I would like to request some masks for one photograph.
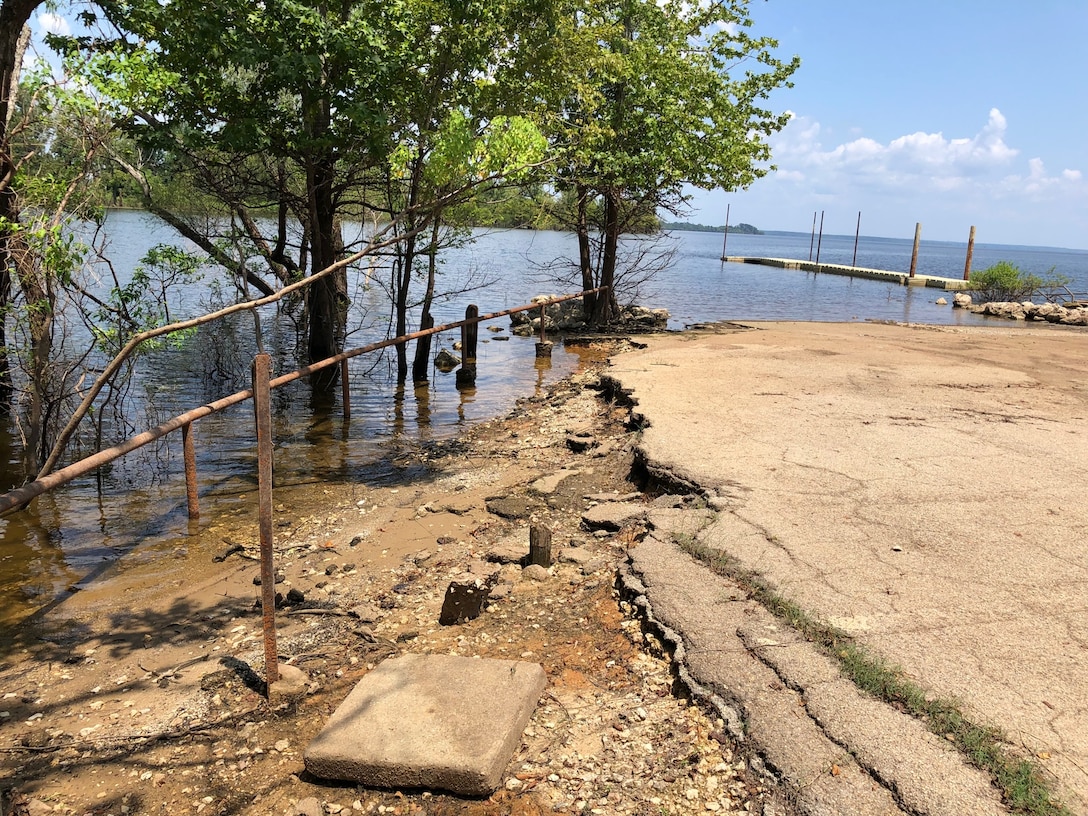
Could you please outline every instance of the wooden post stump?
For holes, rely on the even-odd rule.
[[[534,525],[530,527],[530,544],[529,563],[549,568],[552,564],[552,533],[548,528]]]

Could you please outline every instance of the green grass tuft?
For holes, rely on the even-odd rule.
[[[999,729],[972,724],[956,701],[942,698],[930,699],[924,690],[904,675],[900,669],[869,653],[844,632],[817,620],[796,603],[780,595],[757,573],[743,568],[738,560],[723,551],[705,546],[692,536],[684,535],[675,538],[676,545],[722,576],[732,579],[744,587],[750,597],[839,662],[844,674],[862,690],[922,720],[932,732],[950,741],[973,765],[990,774],[1011,812],[1028,816],[1071,816],[1070,811],[1056,801],[1041,768],[1035,763],[1013,753]]]

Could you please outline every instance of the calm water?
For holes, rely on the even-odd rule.
[[[191,527],[185,518],[179,437],[142,450],[104,471],[100,482],[90,477],[36,501],[27,512],[0,521],[0,591],[5,599],[0,629],[137,546],[171,550],[190,545],[223,516],[240,515],[249,523],[254,464],[251,409],[245,405],[198,423],[196,433],[203,515],[200,527]],[[477,390],[459,393],[452,376],[434,372],[429,386],[397,394],[391,382],[391,358],[357,358],[351,363],[352,420],[345,424],[338,400],[314,406],[307,386],[297,383],[274,392],[277,498],[327,483],[389,483],[411,478],[418,468],[409,454],[470,424],[505,413],[516,400],[569,373],[578,363],[578,349],[557,346],[550,367],[535,366],[533,340],[513,337],[504,341],[482,330]],[[641,287],[639,302],[669,309],[672,328],[714,320],[905,321],[940,324],[979,324],[986,319],[934,304],[941,291],[721,261],[722,235],[679,231],[668,239],[673,259],[655,279]],[[557,260],[576,257],[573,236],[560,233],[517,231],[478,235],[475,244],[446,253],[439,287],[461,293],[442,300],[434,309],[439,324],[462,318],[466,304],[477,303],[482,314],[523,304],[536,294],[576,291],[555,282]],[[252,318],[243,317],[203,331],[185,351],[163,351],[147,359],[125,402],[133,433],[243,387],[255,347]],[[976,245],[973,268],[1007,259],[1034,273],[1056,272],[1074,278],[1073,291],[1088,292],[1088,251]],[[390,318],[382,269],[374,269],[369,284],[360,279],[353,294],[351,348],[384,337]],[[169,232],[138,213],[110,215],[111,253],[119,269],[131,269],[151,244],[172,239]],[[729,255],[809,258],[809,235],[776,234],[760,236],[729,235]],[[862,237],[857,265],[904,271],[909,267],[912,241]],[[923,241],[918,271],[949,277],[962,277],[965,245]],[[261,317],[266,343],[281,373],[293,368],[293,325],[270,309]],[[0,491],[19,482],[12,429],[0,426]],[[819,257],[825,263],[851,263],[854,236],[824,236]],[[194,312],[207,296],[206,287],[193,287],[174,304],[180,313]],[[431,353],[458,340],[456,332],[436,337]]]

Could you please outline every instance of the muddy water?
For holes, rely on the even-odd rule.
[[[3,554],[0,564],[0,651],[22,625],[63,603],[64,599],[90,582],[108,580],[131,564],[160,561],[166,576],[196,555],[206,559],[235,543],[253,544],[256,526],[256,463],[250,411],[243,407],[199,422],[195,430],[201,509],[198,523],[187,518],[179,436],[133,462],[120,463],[101,486],[91,477],[36,500],[27,511],[0,520]],[[459,392],[451,373],[408,392],[381,388],[370,378],[353,379],[351,421],[345,421],[339,402],[331,406],[314,406],[304,385],[275,399],[274,502],[293,516],[320,515],[338,501],[376,485],[391,486],[424,476],[429,445],[453,437],[468,426],[506,412],[518,398],[541,392],[547,385],[572,372],[591,350],[558,344],[550,361],[536,361],[534,342],[519,338],[481,344],[477,388]]]

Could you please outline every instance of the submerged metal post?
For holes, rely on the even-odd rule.
[[[187,507],[188,516],[191,521],[199,518],[199,505],[195,456],[195,448],[192,436],[192,422],[183,425],[182,430],[184,466],[186,485]]]
[[[262,615],[266,682],[269,688],[279,679],[275,623],[275,578],[273,558],[272,491],[273,462],[272,427],[270,401],[270,386],[271,356],[265,352],[255,355],[252,372],[254,408],[257,440],[259,530]]]
[[[853,258],[851,266],[856,267],[857,252],[860,233],[861,211],[859,211],[858,216],[854,248]]]
[[[968,281],[970,277],[973,253],[973,248],[975,240],[976,228],[973,224],[970,229],[969,238],[966,255],[965,267],[963,276],[963,280]]]
[[[812,231],[810,239],[810,250],[808,258],[809,261],[812,261],[813,246],[815,241],[817,211],[814,211],[814,216],[813,220]]]
[[[731,205],[727,203],[727,210],[724,231],[722,255],[722,261],[725,262],[727,256],[726,249],[729,229],[730,209]]]
[[[912,257],[909,272],[909,277],[914,278],[916,273],[917,261],[919,249],[921,229],[921,223],[917,221],[912,253]]]
[[[340,361],[342,393],[343,412],[344,422],[350,421],[351,411],[350,386],[349,383],[349,363],[346,358]]]
[[[816,257],[817,270],[819,266],[820,251],[822,243],[822,235],[824,220],[824,211],[820,211],[820,215],[819,238],[817,242]]]

